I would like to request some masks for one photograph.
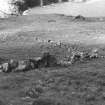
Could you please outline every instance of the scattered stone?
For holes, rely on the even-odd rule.
[[[88,52],[82,52],[76,51],[78,52],[72,52],[72,57],[71,55],[70,60],[71,64],[76,62],[77,61],[84,61],[98,58],[99,57],[98,50],[99,49],[93,49],[90,53]]]
[[[28,60],[24,61],[18,61],[18,67],[16,67],[14,71],[16,72],[21,71],[28,71],[34,68],[34,64]]]
[[[30,90],[26,91],[26,96],[30,97],[31,98],[38,98],[39,96],[38,91],[37,93],[35,89],[28,89]]]
[[[93,49],[90,55],[91,60],[93,58],[98,58],[98,49]]]
[[[2,71],[6,73],[11,72],[10,65],[8,62],[6,63],[4,63],[0,66],[2,66],[1,69],[2,67]]]
[[[37,86],[33,88],[30,88],[30,89],[26,91],[26,96],[32,98],[38,98],[43,92],[43,88],[41,86]]]
[[[72,52],[72,54],[70,62],[73,63],[77,61],[81,61],[83,58],[83,52]]]

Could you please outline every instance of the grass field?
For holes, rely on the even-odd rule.
[[[0,73],[0,105],[104,105],[105,103],[105,59],[103,58],[98,58],[98,59],[87,61],[82,62],[78,62],[70,66],[65,67],[61,67],[41,68],[26,72],[14,73]],[[72,16],[68,16],[62,15],[55,14],[51,15],[36,15],[28,16],[14,17],[6,19],[0,19],[0,57],[10,58],[17,59],[24,59],[41,56],[44,51],[49,51],[56,56],[61,59],[65,56],[63,55],[68,54],[67,49],[70,46],[77,50],[82,51],[88,51],[94,48],[99,48],[99,55],[105,55],[105,35],[104,37],[105,31],[105,24],[104,18],[101,20],[97,18],[88,18],[84,21],[76,20]],[[49,40],[56,42],[62,41],[65,45],[61,47],[54,47],[49,44],[48,41]]]

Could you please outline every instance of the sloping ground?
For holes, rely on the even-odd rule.
[[[77,15],[82,15],[88,17],[94,17],[105,16],[104,14],[105,6],[105,1],[103,0],[92,0],[85,2],[81,3],[69,2],[59,4],[55,4],[47,6],[45,6],[42,8],[39,7],[31,10],[29,13],[30,14],[50,14],[48,13],[53,14],[51,13],[55,14],[54,13],[70,15],[76,16]]]
[[[26,16],[14,17],[6,19],[1,19],[0,22],[1,26],[0,24],[0,54],[6,55],[3,53],[3,49],[7,51],[11,52],[15,52],[15,51],[17,47],[17,55],[19,51],[19,50],[23,51],[23,53],[26,48],[28,52],[30,48],[36,48],[35,46],[42,44],[40,43],[45,44],[50,40],[54,41],[55,43],[60,41],[68,43],[77,43],[87,45],[98,45],[96,44],[104,45],[105,41],[105,36],[104,38],[105,30],[105,18],[101,18],[104,20],[100,20],[100,18],[87,18],[84,20],[75,19],[75,17],[62,15],[54,14],[50,15],[36,15]],[[27,53],[26,55],[22,55],[24,56],[28,56]],[[21,55],[20,52],[19,55]],[[10,54],[9,54],[9,55],[13,56]]]
[[[13,41],[11,40],[20,41],[17,39],[20,39],[22,43],[22,40],[26,39],[34,43],[36,41],[33,41],[35,37],[38,37],[42,39],[51,39],[56,41],[60,40],[70,42],[78,42],[84,43],[99,44],[104,43],[104,36],[105,30],[104,32],[105,24],[104,26],[105,19],[103,18],[87,18],[87,19],[83,21],[79,20],[75,20],[74,17],[70,16],[60,15],[57,14],[53,15],[32,15],[28,16],[14,17],[6,19],[1,19],[0,22],[0,37],[1,41]],[[22,37],[23,39],[20,38]]]
[[[31,71],[23,73],[15,73],[5,74],[1,73],[0,76],[0,98],[1,102],[6,103],[2,105],[32,105],[33,102],[35,103],[33,105],[43,105],[45,102],[45,105],[71,105],[77,105],[75,104],[82,105],[91,105],[89,104],[96,105],[100,105],[102,102],[104,105],[105,101],[105,73],[104,68],[105,70],[104,64],[105,60],[104,60],[100,59],[102,60],[91,61],[86,63],[86,62],[82,64],[80,63],[77,64],[67,68],[63,67],[45,68],[38,70]]]
[[[105,103],[105,93],[104,95],[105,89],[105,82],[104,84],[105,78],[105,70],[104,72],[105,66],[105,58],[98,58],[100,59],[95,59],[87,61],[82,62],[78,62],[70,66],[55,67],[49,68],[43,68],[32,70],[27,72],[7,73],[0,73],[0,101],[7,105],[32,105],[33,102],[35,103],[33,105],[44,105],[41,103],[45,103],[45,105],[69,105],[76,105],[74,104],[83,105],[90,105],[91,103],[94,105],[100,105],[102,102]],[[25,42],[21,47],[21,45],[17,47],[13,48],[9,46],[9,48],[1,49],[0,48],[0,53],[1,57],[3,56],[16,59],[23,59],[28,56],[24,56],[26,54],[30,56],[40,56],[43,51],[49,50],[49,52],[55,55],[63,58],[66,53],[67,53],[67,49],[65,45],[60,46],[62,47],[56,46],[55,47],[41,43],[34,45],[30,47],[29,44],[26,48],[25,46]],[[83,45],[72,45],[70,44],[73,48],[82,51],[87,50],[85,51],[89,50],[95,46],[89,46],[87,47]],[[100,47],[99,53],[105,55],[105,47],[101,48]]]
[[[105,58],[100,58],[98,59],[81,62],[77,62],[77,63],[67,67],[60,67],[44,68],[36,69],[32,71],[17,73],[0,73],[0,105],[33,105],[47,105],[99,105],[103,103],[104,105],[105,101],[105,70],[104,72],[105,66]],[[67,44],[67,43],[71,45],[75,48],[76,45],[72,43],[77,43],[76,50],[88,50],[95,47],[100,48],[99,51],[100,54],[105,55],[105,36],[104,38],[105,30],[105,23],[104,19],[100,20],[96,18],[88,18],[85,20],[74,20],[74,17],[55,14],[56,15],[40,15],[24,16],[15,18],[15,17],[0,20],[0,57],[3,57],[17,59],[25,59],[29,57],[41,56],[42,52],[49,50],[53,54],[57,55],[63,58],[66,53],[67,49],[65,45],[59,48],[55,46],[53,49],[48,42],[49,39],[55,41],[53,42],[57,42],[60,40]]]

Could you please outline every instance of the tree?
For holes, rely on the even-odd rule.
[[[40,0],[40,6],[43,6],[43,0]]]
[[[23,13],[23,10],[24,12],[27,8],[27,6],[25,4],[24,0],[12,0],[11,3],[11,8],[12,6],[11,11],[13,15],[16,14],[18,15]]]

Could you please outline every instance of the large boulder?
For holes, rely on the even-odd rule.
[[[18,66],[12,71],[17,72],[18,72],[25,71],[23,72],[28,71],[34,69],[34,63],[32,62],[29,61],[31,60],[20,60],[22,61],[18,61]]]
[[[12,72],[12,70],[16,68],[17,66],[18,68],[18,61],[11,59],[10,60],[5,62],[0,65],[1,72],[2,71],[6,73],[11,72]]]

